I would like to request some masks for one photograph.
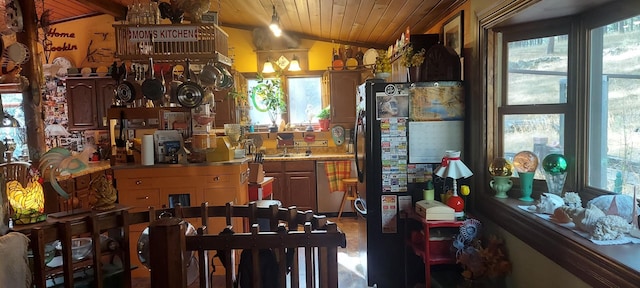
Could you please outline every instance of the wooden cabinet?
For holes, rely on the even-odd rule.
[[[131,168],[113,169],[118,191],[118,203],[132,207],[132,212],[145,211],[150,207],[159,208],[174,207],[178,202],[183,206],[198,206],[203,202],[207,202],[211,206],[222,206],[229,202],[236,204],[246,204],[248,200],[248,164],[242,163],[229,165],[177,166],[154,166],[146,168]],[[130,225],[131,236],[131,254],[132,264],[143,268],[137,257],[136,243],[140,234],[147,224]],[[209,233],[215,234],[221,231],[226,225],[224,219],[209,220]],[[134,277],[149,277],[148,269],[137,269],[132,271]],[[195,226],[201,225],[200,219],[186,219]],[[240,218],[234,219],[233,226],[238,227],[243,227]],[[224,271],[220,262],[216,260],[215,265],[220,268],[215,271]]]
[[[73,197],[68,200],[61,197],[54,191],[49,182],[47,182],[42,186],[45,190],[45,208],[46,213],[54,213],[64,211],[69,211],[73,209],[91,209],[91,204],[90,204],[92,188],[90,187],[91,181],[92,181],[104,175],[109,179],[112,172],[108,169],[104,169],[90,174],[81,175],[59,181],[58,183],[64,191]]]
[[[330,99],[331,111],[331,125],[342,125],[346,128],[350,128],[354,126],[356,117],[355,112],[357,92],[357,88],[361,83],[361,70],[347,70],[335,71],[333,70],[325,72],[324,79],[328,86],[328,90]]]
[[[98,129],[104,129],[108,128],[107,111],[112,104],[116,82],[110,78],[100,78],[92,77],[90,78],[68,78],[66,81],[66,93],[68,109],[69,127],[70,130]]]
[[[217,91],[214,93],[215,111],[215,125],[219,128],[223,128],[225,124],[229,124],[236,123],[235,118],[235,103],[233,98],[229,96],[228,91]]]
[[[306,210],[310,209],[315,211],[317,209],[316,192],[315,161],[301,160],[303,161],[268,161],[264,163],[265,176],[274,177],[273,188],[273,199],[280,200],[284,207],[293,206],[297,206],[299,210]]]

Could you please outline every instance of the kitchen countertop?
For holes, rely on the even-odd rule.
[[[309,157],[303,154],[298,154],[292,153],[285,157],[280,155],[264,155],[264,162],[273,161],[298,161],[303,160],[320,161],[343,160],[350,160],[354,159],[354,154],[348,154],[344,153],[338,154],[314,154],[312,153]]]
[[[108,161],[101,161],[97,162],[91,162],[88,164],[88,168],[85,169],[79,172],[74,173],[70,174],[62,175],[57,176],[57,181],[62,181],[90,174],[101,171],[110,169],[111,167],[110,162]]]
[[[111,168],[115,170],[120,169],[138,169],[147,168],[151,169],[158,168],[167,168],[193,166],[213,166],[236,165],[254,161],[253,160],[253,155],[246,156],[248,157],[227,161],[194,163],[180,164],[164,164],[144,165],[131,163],[112,166]],[[299,161],[303,160],[316,161],[347,160],[355,159],[353,154],[340,153],[332,154],[312,154],[308,156],[301,154],[292,153],[285,157],[280,154],[272,155],[265,155],[264,162],[275,161]],[[92,173],[93,172],[89,172],[85,174]]]
[[[130,163],[124,164],[120,164],[111,168],[115,170],[122,169],[141,169],[146,168],[150,169],[163,168],[173,168],[177,167],[198,166],[216,166],[233,165],[237,165],[247,163],[253,159],[250,157],[244,157],[246,158],[234,159],[229,161],[209,162],[192,163],[180,164],[163,164],[165,163],[150,165],[145,165]]]

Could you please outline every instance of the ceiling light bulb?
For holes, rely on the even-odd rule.
[[[278,26],[277,29],[272,29],[272,31],[275,37],[280,37],[282,35],[282,31]]]
[[[269,26],[270,29],[274,35],[274,36],[279,37],[281,36],[282,32],[282,31],[279,25],[279,18],[276,11],[275,6],[273,6],[273,11],[271,24]]]

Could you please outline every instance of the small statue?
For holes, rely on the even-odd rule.
[[[90,196],[90,205],[94,210],[103,211],[109,210],[115,208],[115,202],[117,198],[117,190],[110,184],[105,175],[101,175],[101,176],[91,182],[90,186],[93,190]]]

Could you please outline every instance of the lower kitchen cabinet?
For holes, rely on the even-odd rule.
[[[312,210],[316,211],[317,207],[316,202],[316,188],[315,161],[303,160],[301,161],[268,161],[264,163],[265,176],[274,177],[273,188],[273,199],[280,200],[284,207],[297,206],[298,210]]]
[[[73,209],[80,209],[91,210],[91,195],[93,190],[90,186],[92,181],[104,175],[109,179],[112,172],[110,169],[105,169],[88,174],[80,175],[58,180],[58,183],[65,192],[71,196],[68,200],[62,197],[54,190],[49,182],[44,183],[43,187],[45,195],[45,213],[50,214],[65,211],[69,211]]]
[[[246,204],[248,200],[248,166],[245,162],[231,165],[177,166],[170,167],[157,165],[143,168],[113,168],[118,191],[118,203],[132,207],[132,212],[145,211],[150,207],[161,208],[174,207],[178,202],[183,206],[199,206],[204,202],[208,202],[209,206],[222,206],[229,202],[236,204]],[[149,272],[139,261],[137,255],[137,239],[147,224],[130,225],[131,236],[130,240],[131,248],[130,252],[132,264],[141,268],[132,271],[132,277],[149,277]],[[225,219],[209,219],[208,227],[209,233],[216,234],[226,227]],[[242,220],[238,218],[233,220],[236,231],[241,231],[243,226]],[[216,274],[225,272],[220,261],[215,258]],[[185,219],[197,228],[202,224],[200,218],[196,219]]]

